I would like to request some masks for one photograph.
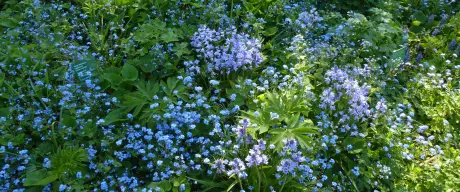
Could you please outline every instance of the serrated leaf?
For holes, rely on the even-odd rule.
[[[167,32],[162,34],[160,38],[162,40],[166,43],[168,43],[172,42],[177,41],[179,40],[177,35],[171,30],[167,31]]]
[[[183,55],[187,55],[191,53],[190,49],[187,48],[188,44],[189,43],[183,42],[181,43],[176,43],[173,49],[173,50],[178,57],[181,57]]]

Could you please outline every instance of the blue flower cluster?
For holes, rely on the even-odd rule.
[[[247,34],[243,34],[237,33],[236,27],[231,27],[228,29],[220,29],[217,31],[209,28],[203,25],[198,30],[191,39],[191,44],[199,55],[206,62],[207,68],[206,66],[207,71],[214,74],[225,73],[223,72],[229,73],[232,71],[236,71],[239,69],[251,69],[256,66],[257,66],[264,60],[261,51],[261,44],[258,39],[252,38]],[[221,41],[225,41],[223,45],[217,44]]]

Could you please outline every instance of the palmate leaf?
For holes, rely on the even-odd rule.
[[[312,138],[307,135],[313,134],[317,134],[317,128],[312,126],[307,126],[305,127],[294,128],[288,129],[281,129],[283,128],[273,129],[268,132],[273,135],[271,142],[276,146],[275,150],[278,151],[282,149],[283,145],[282,140],[287,139],[293,138],[297,140],[302,148],[307,148],[312,140]],[[306,125],[306,123],[301,123],[301,125]]]
[[[181,57],[183,55],[187,55],[191,53],[191,51],[187,48],[188,44],[189,43],[183,42],[181,43],[176,43],[173,49],[173,50],[178,57]]]
[[[25,179],[24,186],[45,186],[57,180],[61,175],[68,174],[73,174],[84,169],[84,165],[82,163],[87,161],[87,157],[86,150],[79,148],[62,148],[57,150],[57,151],[51,158],[52,166],[50,172],[46,169],[33,170],[28,172]]]
[[[125,112],[127,113],[134,109],[133,115],[136,116],[138,115],[144,106],[145,105],[147,104],[148,99],[144,96],[143,96],[141,92],[133,92],[135,93],[126,94],[124,97],[125,99],[122,105],[126,109]]]
[[[178,36],[179,35],[176,35],[173,31],[169,30],[169,31],[161,35],[160,39],[161,37],[161,41],[162,40],[167,43],[173,42],[175,41],[179,41]]]
[[[286,117],[285,121],[287,125],[287,127],[288,129],[296,127],[300,122],[299,123],[300,113],[296,113],[295,115],[291,115],[290,118]]]
[[[147,83],[145,83],[141,81],[134,86],[138,89],[138,91],[142,93],[146,100],[151,101],[152,101],[153,97],[157,94],[160,88],[160,85],[157,83],[151,83],[153,82],[149,80]]]
[[[164,31],[166,27],[166,23],[163,22],[157,19],[154,20],[148,23],[144,24],[140,27],[138,31],[135,32],[134,36],[134,40],[140,42],[140,43],[144,43],[151,42],[155,37],[155,39]]]

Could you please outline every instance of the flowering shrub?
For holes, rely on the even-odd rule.
[[[446,0],[422,1],[311,1],[257,0],[223,1],[74,0],[70,1],[8,0],[0,3],[0,191],[306,191],[457,191],[459,186],[460,152],[460,44],[460,5],[454,1]]]

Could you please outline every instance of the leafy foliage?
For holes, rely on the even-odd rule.
[[[460,5],[454,1],[374,0],[357,1],[315,0],[294,1],[276,0],[189,1],[131,0],[75,0],[69,1],[7,0],[0,3],[0,124],[0,191],[297,191],[457,191],[459,186],[460,152],[460,44]]]

